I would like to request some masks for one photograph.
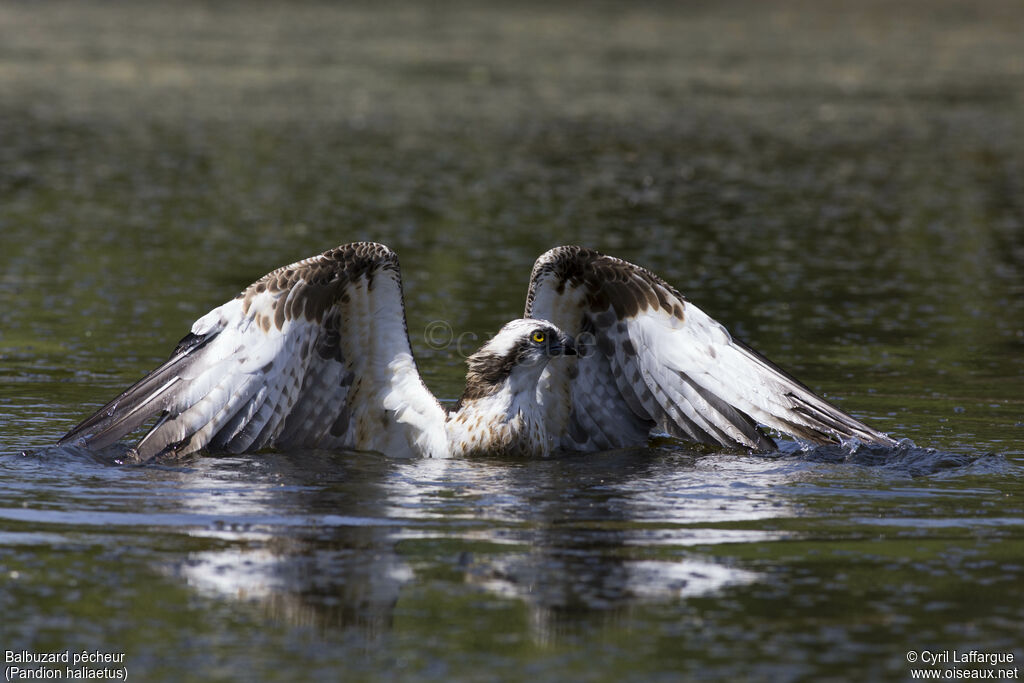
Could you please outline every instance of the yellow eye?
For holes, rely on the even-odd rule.
[[[537,343],[544,343],[546,338],[544,332],[540,331],[535,331],[532,336],[532,340]]]

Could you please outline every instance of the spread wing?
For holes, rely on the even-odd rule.
[[[572,450],[597,450],[643,443],[652,429],[703,443],[768,451],[776,446],[759,428],[759,424],[818,444],[853,438],[872,443],[896,443],[832,405],[759,354],[731,337],[726,329],[651,272],[627,262],[577,246],[555,248],[539,258],[533,269],[525,316],[546,319],[577,338],[577,347],[583,349],[577,361],[557,359],[548,365],[540,393],[548,416],[550,433],[563,434],[560,447]]]
[[[444,453],[443,409],[422,383],[413,359],[406,326],[398,257],[384,245],[355,242],[275,270],[246,288],[240,295],[197,320],[168,360],[64,436],[59,443],[100,449],[156,421],[134,448],[142,461],[168,454],[185,454],[205,448],[216,451],[241,452],[272,446],[282,448],[305,447],[345,448],[440,455]]]

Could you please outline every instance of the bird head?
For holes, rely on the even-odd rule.
[[[497,334],[483,345],[478,351],[468,358],[467,393],[470,397],[484,396],[496,390],[506,381],[520,378],[527,382],[531,381],[535,384],[545,366],[553,358],[560,356],[573,356],[577,354],[574,339],[547,321],[535,319],[518,319],[505,324]]]

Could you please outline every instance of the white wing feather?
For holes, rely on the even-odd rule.
[[[170,359],[65,436],[61,441],[101,449],[156,419],[156,425],[134,446],[140,460],[168,454],[181,455],[205,448],[218,451],[239,452],[269,447],[354,448],[400,454],[447,455],[443,409],[422,383],[409,346],[397,257],[386,246],[356,242],[276,270],[256,282],[237,297],[198,319]]]
[[[535,263],[525,315],[549,320],[576,338],[581,351],[578,361],[554,359],[542,379],[541,400],[548,400],[548,430],[561,436],[561,447],[580,451],[641,444],[652,430],[715,445],[767,450],[775,445],[757,426],[762,425],[814,442],[832,442],[853,438],[872,443],[895,444],[891,438],[874,430],[824,400],[762,356],[733,339],[723,327],[655,275],[635,265],[579,247],[560,247],[546,253]],[[567,407],[556,405],[568,396]]]

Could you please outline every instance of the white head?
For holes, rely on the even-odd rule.
[[[508,323],[478,351],[468,358],[467,386],[462,401],[488,396],[497,391],[507,382],[527,388],[535,386],[548,362],[558,356],[576,355],[575,341],[548,321],[536,319],[517,319]]]

